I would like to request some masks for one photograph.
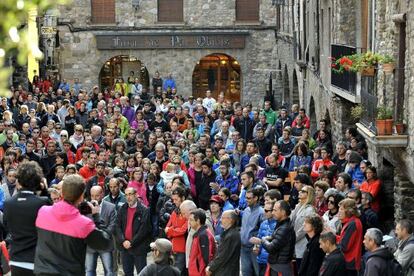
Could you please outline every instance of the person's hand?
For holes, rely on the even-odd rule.
[[[219,183],[211,182],[210,184],[210,188],[216,191],[217,192],[218,192],[220,188],[218,184]]]
[[[92,215],[99,214],[100,212],[100,207],[98,203],[96,201],[96,204],[92,204],[91,202],[87,202],[87,203],[90,207],[92,211]]]
[[[211,276],[212,274],[212,272],[210,272],[209,267],[208,265],[205,270],[206,274],[206,276]]]
[[[251,237],[249,241],[251,243],[256,245],[260,245],[261,243],[261,239],[257,237]]]
[[[126,240],[122,243],[122,244],[125,249],[129,249],[131,246],[131,245],[130,241]]]
[[[166,235],[167,234],[169,230],[170,227],[166,227],[165,230]]]

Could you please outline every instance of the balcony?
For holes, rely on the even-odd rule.
[[[355,103],[360,103],[360,98],[357,92],[357,74],[352,72],[344,72],[340,74],[335,73],[332,69],[331,74],[331,91],[339,96],[348,100]],[[332,58],[338,59],[339,58],[346,55],[351,55],[356,53],[356,48],[351,46],[344,45],[332,44],[331,47],[331,54]]]
[[[369,128],[367,128],[364,124],[360,123],[357,123],[356,125],[359,133],[363,136],[368,143],[376,147],[383,148],[387,147],[388,148],[404,148],[408,146],[408,135],[391,135],[379,136]]]

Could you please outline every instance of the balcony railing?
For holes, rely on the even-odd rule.
[[[361,123],[370,130],[375,133],[376,131],[376,126],[375,121],[377,113],[377,104],[378,102],[376,90],[377,86],[376,85],[376,77],[361,77],[361,88],[360,92],[361,96],[361,104],[364,110],[364,111],[360,120]]]
[[[357,86],[357,74],[352,72],[348,72],[346,71],[340,74],[335,73],[332,69],[331,76],[331,84],[334,88],[338,89],[342,92],[348,93],[353,96],[356,96]],[[331,47],[331,54],[332,58],[338,59],[339,58],[346,55],[351,55],[356,53],[356,48],[351,46],[344,45],[332,44]]]

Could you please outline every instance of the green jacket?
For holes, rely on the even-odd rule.
[[[271,109],[270,109],[267,111],[264,110],[262,111],[263,113],[266,117],[267,124],[268,123],[272,125],[272,126],[275,125],[276,121],[278,116],[277,117],[277,112],[276,112]]]
[[[122,115],[121,120],[118,126],[121,131],[120,136],[121,134],[121,138],[126,139],[127,136],[130,129],[130,125],[127,119],[123,116]]]

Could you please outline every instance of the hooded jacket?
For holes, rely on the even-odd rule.
[[[394,258],[392,254],[387,247],[381,247],[370,253],[367,257],[366,265],[365,269],[364,276],[385,275],[389,275],[388,268],[389,262]]]
[[[39,211],[36,221],[36,225],[38,232],[38,239],[35,256],[35,274],[62,275],[85,275],[85,258],[87,245],[93,249],[98,250],[104,250],[109,247],[111,240],[109,234],[98,228],[100,219],[98,215],[94,215],[95,222],[85,216],[81,215],[78,209],[74,206],[63,200],[51,206],[43,206]]]

